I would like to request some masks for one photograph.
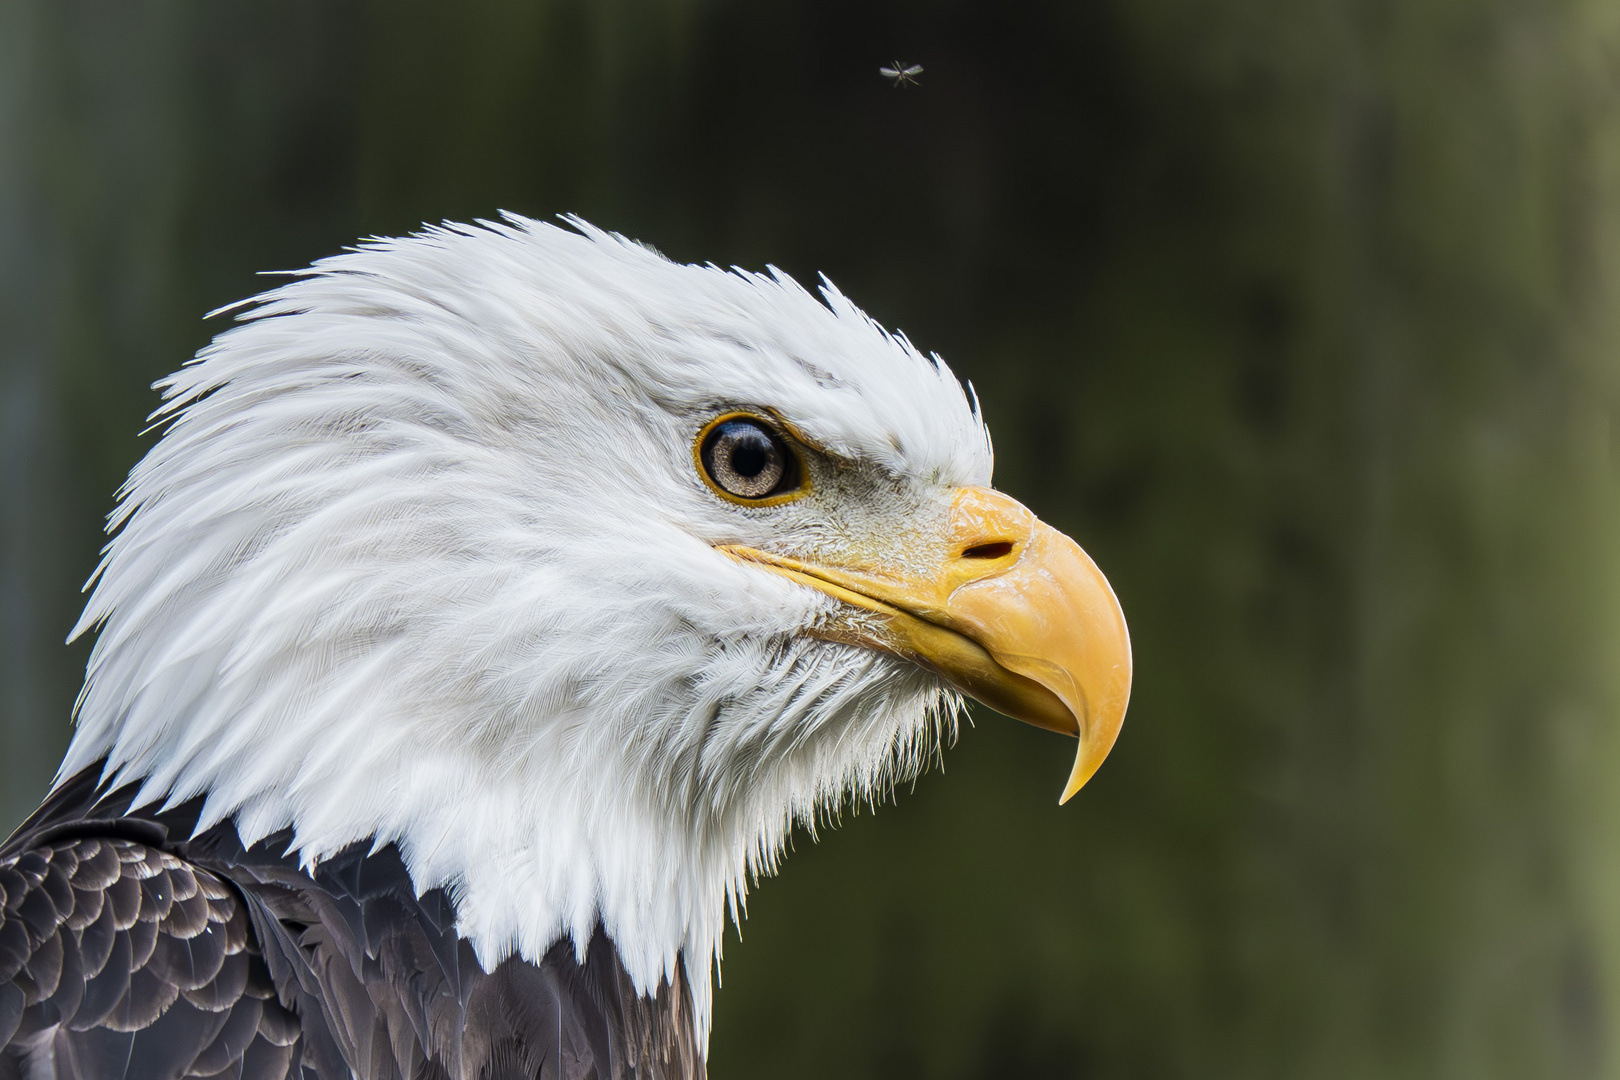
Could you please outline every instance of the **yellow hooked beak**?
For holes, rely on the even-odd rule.
[[[920,559],[913,552],[884,562],[914,568],[901,572],[819,564],[739,546],[721,547],[730,556],[762,565],[844,602],[837,615],[815,632],[824,637],[890,652],[931,668],[958,690],[1016,719],[1079,738],[1078,756],[1059,803],[1068,801],[1091,778],[1113,747],[1127,708],[1132,674],[1131,650],[1124,615],[1103,573],[1074,541],[1043,523],[1017,501],[990,489],[967,486],[953,494],[944,550]]]

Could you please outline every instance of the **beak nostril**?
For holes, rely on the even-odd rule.
[[[1012,542],[1006,541],[998,541],[976,545],[964,549],[961,557],[972,559],[999,559],[1010,554],[1014,546]]]

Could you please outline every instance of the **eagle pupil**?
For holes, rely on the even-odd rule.
[[[701,448],[702,463],[712,482],[726,493],[743,499],[758,499],[772,496],[797,485],[797,459],[778,434],[763,422],[745,417],[737,417],[718,424],[706,437]]]
[[[732,470],[744,478],[755,478],[765,468],[771,455],[772,448],[756,435],[737,439],[732,452],[731,459]]]

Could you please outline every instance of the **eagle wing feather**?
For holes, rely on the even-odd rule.
[[[244,903],[224,880],[163,850],[128,839],[92,837],[63,838],[0,858],[0,1045],[0,1076],[34,1074],[48,1061],[47,1075],[93,1078],[207,1076],[231,1068],[245,1077],[287,1077],[293,1070],[299,1023],[276,999],[274,987],[253,940]]]
[[[396,847],[355,844],[308,872],[288,855],[285,832],[244,848],[230,822],[195,834],[199,801],[159,812],[131,811],[133,787],[107,793],[98,788],[99,764],[64,783],[0,850],[0,1080],[40,1075],[87,1080],[178,1080],[223,1075],[253,1080],[538,1078],[542,1080],[701,1080],[705,1072],[684,971],[650,995],[638,995],[606,932],[598,928],[580,962],[570,941],[558,942],[537,964],[513,956],[488,973],[456,930],[455,906],[442,888],[417,896]]]

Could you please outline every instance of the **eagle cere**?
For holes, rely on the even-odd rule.
[[[922,766],[969,694],[1016,718],[1079,737],[1066,800],[1112,747],[1128,703],[1131,657],[1124,619],[1108,584],[1081,548],[990,487],[992,449],[977,408],[942,361],[879,327],[826,281],[818,299],[784,275],[682,265],[574,218],[569,229],[514,217],[365,243],[238,307],[236,324],[161,385],[163,436],[128,477],[76,636],[98,627],[71,745],[47,803],[0,849],[0,1066],[32,1075],[251,1076],[701,1076],[722,927],[754,876],[772,871],[792,827],[849,798],[872,798]]]

